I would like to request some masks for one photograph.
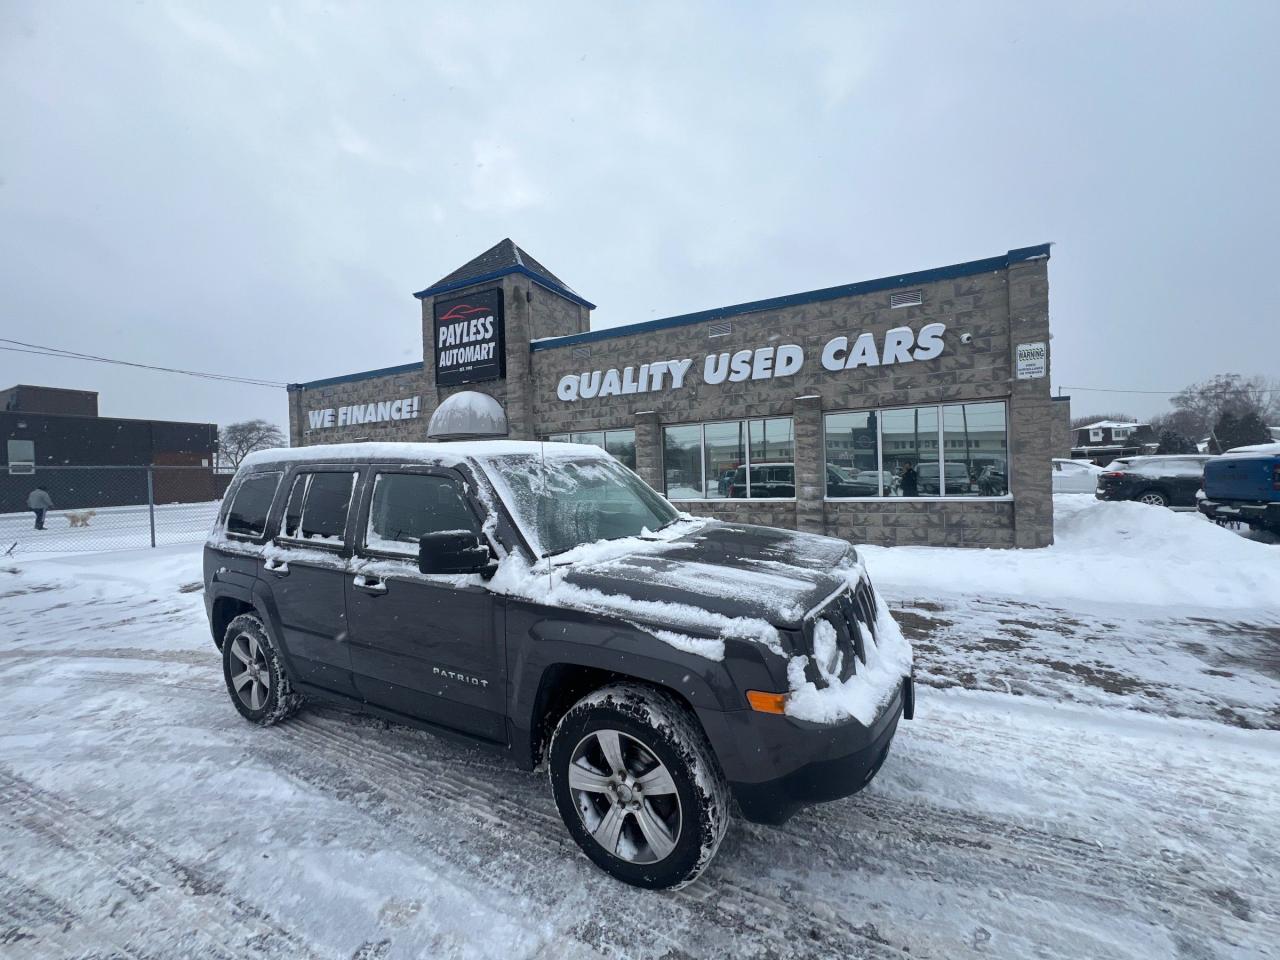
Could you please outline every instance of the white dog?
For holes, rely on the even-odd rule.
[[[88,527],[90,524],[90,519],[96,515],[96,511],[92,510],[78,512],[67,512],[65,515],[69,522],[70,527]]]

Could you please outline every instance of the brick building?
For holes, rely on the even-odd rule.
[[[99,417],[97,392],[20,384],[0,392],[0,457],[0,513],[25,511],[27,494],[37,482],[48,490],[60,508],[93,508],[146,503],[149,495],[158,503],[203,502],[219,498],[228,480],[213,473],[219,435],[215,424]],[[147,467],[175,468],[152,473],[153,487],[148,495]]]
[[[1061,455],[1063,405],[1049,393],[1048,245],[1019,249],[991,258],[608,329],[590,330],[592,304],[509,240],[504,241],[420,292],[424,361],[289,386],[291,443],[425,439],[427,419],[440,400],[461,389],[486,392],[504,404],[513,437],[599,443],[689,512],[822,532],[865,543],[1036,547],[1052,542],[1051,456]]]

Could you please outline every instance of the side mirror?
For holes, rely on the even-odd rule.
[[[453,531],[423,535],[419,541],[419,571],[425,574],[457,574],[490,573],[493,567],[490,550],[477,534],[466,531]]]

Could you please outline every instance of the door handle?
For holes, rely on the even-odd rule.
[[[388,588],[385,582],[378,579],[357,574],[353,578],[353,586],[367,593],[374,595],[386,594]]]
[[[272,573],[280,577],[289,575],[289,568],[287,562],[282,561],[276,562],[270,559],[264,560],[264,570]]]

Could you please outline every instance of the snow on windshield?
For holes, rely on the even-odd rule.
[[[481,459],[482,465],[538,556],[557,554],[584,544],[637,536],[659,529],[677,519],[679,513],[635,475],[605,454],[543,457],[540,453],[521,453]]]

